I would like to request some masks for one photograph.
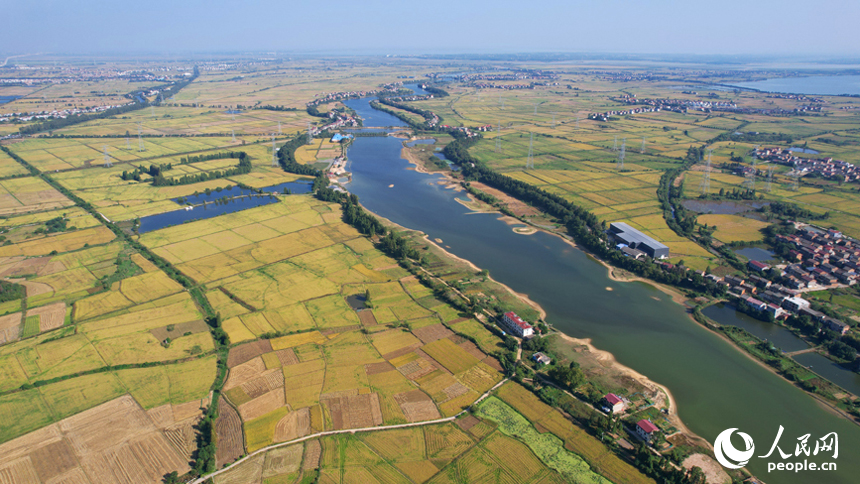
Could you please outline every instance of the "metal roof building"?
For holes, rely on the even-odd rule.
[[[665,245],[646,235],[640,231],[622,222],[616,222],[610,224],[609,232],[615,239],[625,244],[632,249],[635,249],[644,252],[653,258],[660,259],[669,257],[669,248]]]

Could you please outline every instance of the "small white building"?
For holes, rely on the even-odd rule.
[[[810,307],[810,302],[799,297],[790,297],[783,300],[782,307],[789,311],[794,312],[799,312],[801,309]]]

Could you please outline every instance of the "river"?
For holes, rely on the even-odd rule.
[[[349,169],[354,176],[347,189],[358,196],[367,209],[403,226],[425,232],[433,239],[440,238],[450,252],[490,271],[491,277],[538,302],[547,313],[547,319],[558,329],[576,338],[591,338],[595,347],[612,352],[619,362],[670,388],[677,403],[679,415],[691,430],[711,442],[725,429],[736,428],[751,435],[756,444],[756,455],[766,455],[781,424],[786,428],[779,445],[785,452],[793,452],[797,437],[811,432],[811,441],[831,432],[838,432],[840,448],[837,471],[827,473],[826,482],[855,483],[860,472],[860,462],[854,459],[860,446],[860,427],[827,411],[808,395],[747,357],[731,344],[692,321],[681,306],[672,302],[668,296],[645,283],[621,283],[610,280],[604,267],[558,237],[542,232],[531,235],[518,235],[496,215],[472,213],[454,199],[465,196],[439,184],[444,177],[411,171],[408,162],[401,158],[402,141],[393,137],[358,137],[349,151]],[[753,458],[747,467],[769,484],[821,482],[812,471],[767,473],[767,462],[783,462],[773,455],[769,459]],[[372,119],[365,118],[365,126],[399,126],[400,120],[374,110]],[[367,98],[345,102],[361,115],[371,109]],[[821,453],[809,461],[828,461]]]
[[[762,81],[740,82],[732,84],[741,87],[767,92],[800,94],[813,95],[836,95],[845,94],[860,95],[860,75],[827,75],[825,76],[795,77],[767,79]]]

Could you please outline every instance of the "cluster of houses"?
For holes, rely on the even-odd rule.
[[[737,109],[737,105],[731,102],[698,100],[676,99],[660,99],[638,98],[634,95],[625,95],[614,99],[614,101],[629,104],[644,104],[660,110],[666,110],[676,112],[686,112],[690,109],[708,112],[712,110],[733,110]]]
[[[787,99],[799,101],[803,102],[818,103],[825,103],[826,101],[822,98],[810,97],[805,95],[793,94],[772,94],[766,96],[766,98],[777,99]]]
[[[797,289],[809,289],[816,290],[835,286],[839,284],[854,285],[860,277],[860,243],[852,239],[844,237],[838,230],[824,230],[809,226],[803,226],[795,234],[778,236],[777,238],[794,246],[786,258],[792,263],[782,271],[788,285]]]
[[[538,84],[534,83],[524,84],[500,84],[484,82],[476,82],[472,84],[472,86],[479,89],[494,89],[511,90],[534,89]]]
[[[773,148],[762,148],[754,150],[753,155],[761,160],[793,167],[796,172],[801,175],[816,173],[828,179],[837,179],[847,182],[855,182],[860,181],[860,170],[854,164],[828,157],[823,159],[802,158],[795,156],[791,149]]]
[[[606,413],[616,415],[622,414],[627,408],[627,402],[620,397],[612,393],[607,393],[600,402],[600,408]],[[636,424],[633,430],[634,435],[647,443],[652,442],[654,435],[661,430],[649,419],[640,419]]]
[[[478,136],[478,133],[474,132],[475,130],[480,131],[491,131],[492,127],[489,129],[477,129],[465,127],[454,127],[447,125],[441,125],[440,127],[449,131],[457,131],[462,133],[468,138],[472,138]]]
[[[438,73],[432,74],[428,77],[435,78],[454,78],[464,82],[495,81],[501,81],[506,82],[528,80],[554,80],[560,77],[552,71],[548,71],[528,69],[518,69],[511,73],[464,73],[452,76],[450,73]]]
[[[62,119],[67,117],[101,112],[109,109],[116,108],[132,104],[132,102],[123,104],[95,106],[89,107],[77,107],[58,110],[48,110],[28,112],[19,112],[0,114],[0,122],[12,122],[16,121],[25,122],[36,120],[53,119]]]
[[[590,113],[587,119],[599,121],[608,121],[611,116],[622,116],[652,112],[659,112],[661,108],[635,108],[628,110],[612,110],[601,113]]]
[[[322,104],[349,99],[353,99],[365,97],[374,96],[384,92],[395,92],[402,86],[403,82],[396,82],[394,83],[384,84],[377,90],[371,90],[365,91],[361,90],[355,91],[345,91],[333,92],[317,95],[315,99],[307,103],[308,107],[321,105]]]

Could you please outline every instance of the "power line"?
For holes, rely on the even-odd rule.
[[[138,130],[139,152],[144,152],[145,148],[144,143],[142,139],[142,130],[141,123],[138,123]]]
[[[278,165],[276,154],[275,136],[273,133],[272,138],[272,167],[277,167]]]

